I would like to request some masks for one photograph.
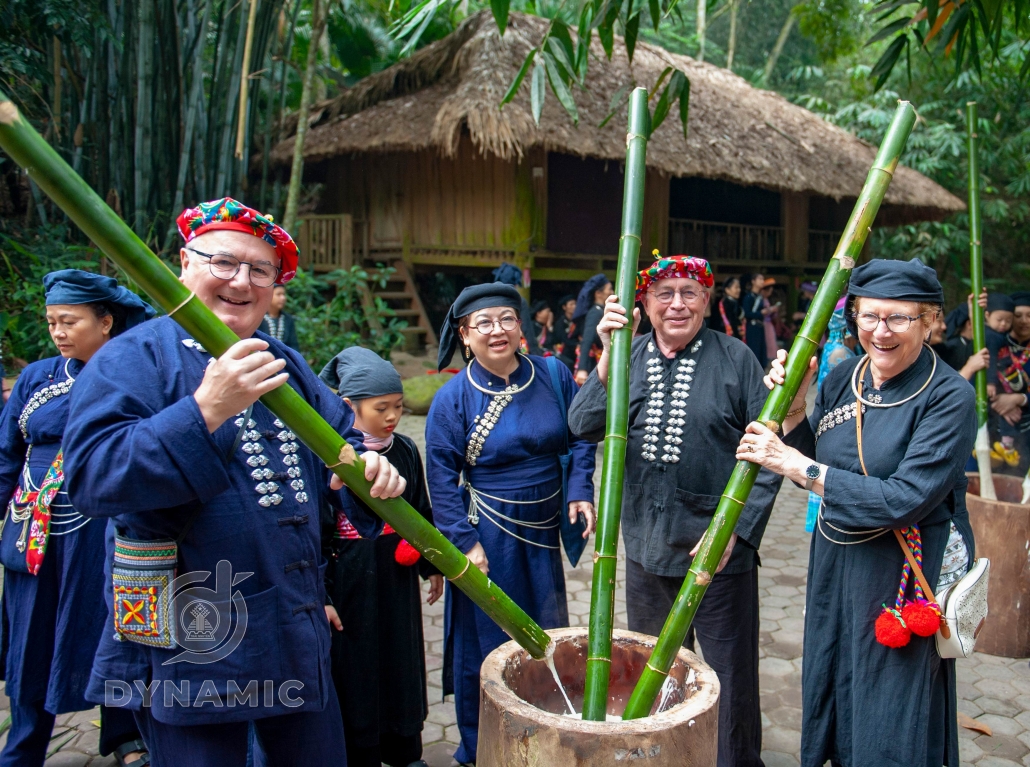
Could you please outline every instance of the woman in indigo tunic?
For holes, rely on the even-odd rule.
[[[11,700],[11,726],[0,760],[3,767],[43,765],[56,715],[93,708],[84,696],[95,651],[107,622],[103,597],[105,524],[82,516],[71,504],[63,480],[63,441],[71,389],[84,366],[109,339],[153,316],[155,310],[110,278],[75,269],[49,273],[45,278],[48,329],[60,355],[30,364],[17,379],[9,404],[0,418],[0,497],[8,501],[0,539],[0,557],[4,564],[2,663],[7,695]],[[121,709],[101,707],[101,750],[138,767],[148,764],[131,714]]]
[[[974,542],[964,501],[967,483],[963,468],[976,436],[974,389],[924,344],[944,297],[935,272],[915,259],[909,262],[877,260],[853,269],[846,310],[852,330],[869,356],[845,360],[828,374],[816,398],[813,414],[805,418],[805,396],[812,374],[807,375],[783,425],[783,441],[763,425],[752,422],[738,449],[737,458],[756,462],[821,495],[823,501],[811,547],[807,585],[802,686],[803,705],[801,766],[820,767],[827,761],[847,767],[955,767],[959,764],[954,660],[942,660],[937,653],[931,627],[915,619],[933,608],[913,585],[895,529],[901,531],[919,560],[920,539],[922,567],[934,595],[963,576],[974,558]],[[765,382],[782,383],[785,354],[781,352]]]
[[[509,286],[496,283],[469,287],[458,296],[441,329],[439,366],[447,365],[460,338],[469,367],[446,383],[436,394],[426,424],[427,474],[436,525],[446,537],[545,629],[569,625],[563,567],[559,547],[559,515],[567,513],[573,522],[583,513],[587,521],[586,538],[594,526],[593,483],[595,444],[574,437],[565,425],[565,414],[577,388],[568,370],[554,359],[516,354],[520,335],[519,294]],[[508,639],[503,630],[459,590],[447,586],[446,625],[445,693],[453,686],[461,743],[454,757],[460,763],[476,762],[479,707],[479,671],[485,656]],[[571,449],[567,495],[564,491],[559,457],[567,441]],[[562,508],[563,494],[569,506]]]
[[[330,669],[330,621],[337,617],[326,601],[319,524],[322,503],[346,509],[355,527],[371,538],[381,528],[318,458],[258,398],[287,382],[347,441],[340,460],[362,452],[372,497],[396,497],[405,486],[387,459],[364,447],[350,409],[312,372],[300,354],[256,330],[272,300],[273,284],[295,275],[298,253],[291,237],[267,217],[227,197],[186,210],[179,216],[181,282],[241,339],[216,359],[171,316],[156,319],[119,337],[100,350],[82,374],[72,394],[65,440],[71,499],[85,516],[109,519],[106,629],[97,650],[85,698],[131,709],[157,767],[245,767],[252,725],[256,765],[342,767],[346,762],[343,727]],[[165,612],[161,589],[174,589],[172,608]],[[166,579],[175,570],[177,586]]]
[[[335,511],[328,545],[327,589],[342,623],[333,635],[332,652],[333,675],[343,715],[349,767],[423,767],[421,734],[428,711],[428,701],[419,575],[432,583],[427,601],[433,605],[442,594],[444,576],[388,525],[376,540],[362,538],[343,512]],[[413,440],[395,431],[404,410],[402,380],[394,367],[368,348],[348,347],[331,360],[318,376],[341,396],[355,414],[355,427],[362,432],[364,446],[388,457],[408,482],[402,497],[430,523],[434,522],[421,457]]]

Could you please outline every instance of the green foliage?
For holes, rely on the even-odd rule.
[[[797,17],[801,33],[815,44],[821,61],[831,63],[856,51],[862,42],[858,29],[849,21],[859,15],[863,4],[862,0],[805,0],[797,5],[794,12]]]
[[[381,266],[373,270],[365,270],[357,265],[345,270],[336,270],[320,276],[306,270],[300,270],[289,285],[287,311],[295,317],[302,352],[313,369],[319,370],[343,348],[358,345],[372,349],[389,361],[391,351],[403,343],[402,329],[407,323],[391,315],[391,311],[379,298],[367,308],[363,303],[371,286],[385,286],[394,268]],[[386,321],[380,323],[369,317],[370,310],[379,315],[386,315]]]

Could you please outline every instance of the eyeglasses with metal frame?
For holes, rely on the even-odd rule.
[[[248,267],[250,283],[256,287],[270,287],[276,283],[281,270],[268,262],[253,263],[242,261],[233,255],[226,253],[209,254],[190,247],[188,250],[202,257],[209,259],[209,268],[212,275],[217,278],[228,281],[234,278],[244,264]]]
[[[874,332],[882,320],[890,332],[899,333],[905,333],[911,326],[912,322],[924,316],[926,311],[915,316],[910,316],[903,314],[893,314],[884,318],[874,313],[868,312],[852,314],[855,324],[862,330],[868,332]]]
[[[511,315],[507,315],[497,320],[491,320],[484,318],[478,321],[474,326],[480,334],[487,335],[493,332],[495,325],[499,325],[502,331],[507,332],[515,331],[519,324],[519,319]]]

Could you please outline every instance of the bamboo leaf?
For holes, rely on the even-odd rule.
[[[584,5],[579,21],[575,59],[576,74],[579,81],[583,82],[587,71],[589,60],[589,49],[593,31],[593,24],[594,12],[592,4],[588,3]]]
[[[964,29],[969,17],[970,8],[968,3],[964,3],[956,11],[951,14],[941,33],[941,38],[942,42],[945,46],[945,56],[949,53],[951,48],[955,43],[960,32]],[[961,62],[961,55],[959,59]]]
[[[576,70],[564,47],[560,41],[552,37],[547,39],[547,49],[551,55],[555,58],[561,69],[562,80],[567,82],[574,74]]]
[[[684,140],[688,135],[689,100],[690,96],[691,86],[690,80],[684,74],[684,84],[680,96],[679,105],[680,117],[683,130]],[[682,74],[680,71],[676,74]]]
[[[658,30],[661,18],[661,13],[660,0],[648,0],[650,15],[654,31]]]
[[[637,39],[639,31],[640,19],[639,11],[631,17],[626,25],[624,39],[627,50],[628,61],[632,62]]]
[[[653,133],[662,123],[667,116],[672,105],[680,96],[684,89],[684,85],[687,81],[685,76],[680,70],[675,70],[670,78],[666,88],[656,105],[650,128],[650,133]]]
[[[555,39],[561,43],[561,45],[565,50],[566,56],[570,62],[575,58],[575,46],[572,39],[568,25],[556,18],[552,23],[549,39]]]
[[[515,78],[499,105],[502,107],[513,100],[519,89],[523,80],[535,58],[536,53],[536,49],[532,49],[526,57]]]
[[[653,87],[649,92],[649,100],[653,99],[655,94],[657,94],[666,78],[673,71],[673,67],[670,66],[665,68],[660,74],[660,75]]]
[[[531,85],[531,107],[535,123],[539,126],[546,91],[545,80],[546,73],[544,64],[541,59],[537,59],[534,69]]]
[[[606,126],[611,119],[619,112],[621,108],[629,99],[633,84],[623,86],[616,91],[610,103],[610,110],[608,114],[597,128],[602,128]]]
[[[881,56],[874,66],[870,73],[870,77],[876,78],[875,90],[878,90],[890,75],[904,47],[908,36],[905,32],[896,37]]]
[[[924,0],[924,5],[926,12],[928,22],[931,28],[935,24],[938,11],[939,4],[938,0]]]
[[[562,106],[572,119],[574,124],[578,124],[579,118],[578,110],[573,97],[567,85],[561,77],[557,63],[554,58],[545,51],[543,55],[546,66],[547,77],[552,90]]]
[[[499,30],[502,37],[504,33],[508,22],[510,2],[509,0],[491,0],[491,9]]]
[[[614,38],[614,30],[612,26],[605,26],[601,25],[597,30],[600,41],[608,59],[611,60],[613,54]]]
[[[912,21],[911,17],[907,17],[896,20],[882,28],[866,41],[865,45],[868,46],[886,38],[905,28]]]

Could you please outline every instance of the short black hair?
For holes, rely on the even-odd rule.
[[[126,329],[127,313],[125,308],[121,305],[109,302],[95,302],[89,304],[98,320],[108,316],[112,316],[113,320],[110,336],[113,337],[121,333]]]

